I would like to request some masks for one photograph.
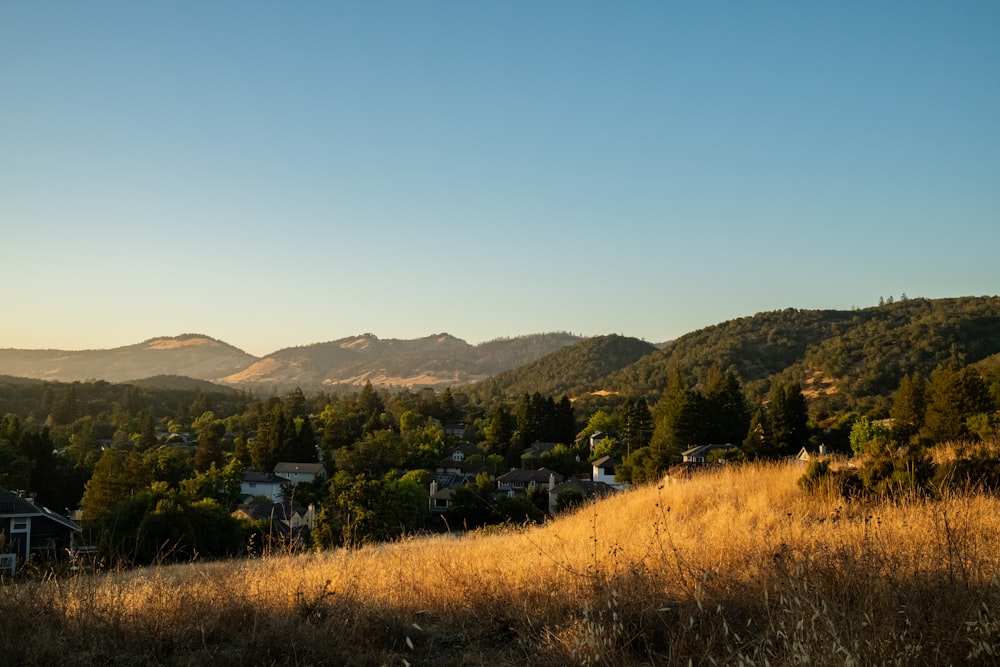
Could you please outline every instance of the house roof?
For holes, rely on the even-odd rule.
[[[294,473],[320,475],[325,474],[325,467],[323,463],[278,462],[275,466],[274,473],[279,475],[285,473]]]
[[[683,457],[703,456],[707,455],[710,451],[718,449],[728,449],[735,446],[731,444],[710,444],[706,445],[701,445],[692,447],[682,453]]]
[[[36,504],[18,495],[0,487],[0,516],[10,518],[33,517],[41,516],[60,524],[67,528],[78,532],[82,529],[68,518],[54,512],[46,507]]]
[[[592,466],[595,467],[604,469],[613,468],[618,465],[620,465],[619,461],[609,456],[604,456],[592,462]]]
[[[243,482],[281,484],[288,483],[290,480],[270,472],[245,471],[242,478]]]
[[[445,487],[438,490],[433,494],[429,496],[432,499],[442,499],[446,500],[450,499],[454,491],[454,489],[450,487]]]

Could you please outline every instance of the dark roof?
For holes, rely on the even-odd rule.
[[[0,488],[0,515],[7,516],[28,516],[35,515],[39,513],[38,507],[31,502],[5,489]]]
[[[0,516],[11,517],[44,517],[75,531],[81,531],[80,527],[68,518],[56,513],[45,507],[34,503],[18,495],[0,487]]]
[[[277,475],[271,472],[244,471],[242,478],[243,482],[266,483],[272,483],[283,484],[291,481],[286,478]]]
[[[613,468],[618,465],[620,465],[619,461],[609,456],[604,456],[592,462],[592,466],[600,468]]]
[[[735,446],[731,444],[709,444],[705,445],[695,446],[690,448],[682,453],[682,456],[688,457],[693,456],[706,456],[710,451],[718,449],[729,449]]]
[[[316,475],[320,475],[325,473],[325,466],[321,463],[278,462],[274,469],[274,474],[289,473],[304,473]]]

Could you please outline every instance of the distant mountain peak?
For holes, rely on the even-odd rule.
[[[143,346],[147,349],[165,350],[176,349],[181,347],[207,345],[219,345],[220,341],[205,335],[199,334],[183,334],[178,336],[155,337],[144,342]]]

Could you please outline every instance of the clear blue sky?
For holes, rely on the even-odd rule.
[[[943,297],[1000,293],[1000,3],[990,2],[354,2],[0,1],[0,347],[81,349],[115,347],[157,336],[199,331],[256,354],[368,332],[383,338],[414,338],[445,331],[472,342],[554,330],[590,335],[619,333],[658,342],[732,318],[785,307],[846,309],[876,305],[880,296]]]

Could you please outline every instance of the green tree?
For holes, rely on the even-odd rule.
[[[857,457],[864,454],[875,455],[886,455],[890,454],[892,441],[890,430],[880,423],[870,421],[867,417],[862,417],[853,423],[850,434],[850,442],[852,450]]]
[[[773,440],[767,411],[762,405],[753,413],[747,435],[743,441],[744,451],[749,459],[768,458],[773,458],[776,454],[772,446]]]
[[[214,412],[207,411],[194,420],[192,427],[197,435],[198,441],[194,458],[195,470],[204,471],[213,466],[221,466],[223,462],[222,438],[225,432],[225,423],[216,418]]]
[[[927,387],[927,400],[923,436],[933,442],[941,442],[962,440],[971,437],[967,422],[968,418],[978,413],[987,412],[990,408],[988,389],[982,379],[973,367],[967,367],[960,371],[952,367],[942,366],[933,371]]]
[[[95,467],[92,477],[86,484],[82,501],[83,519],[88,520],[97,519],[118,503],[146,487],[150,482],[151,475],[140,454],[136,452],[128,452],[116,449],[106,449]]]
[[[769,395],[769,418],[772,440],[772,447],[777,456],[788,456],[793,455],[808,443],[810,435],[808,424],[808,412],[805,398],[798,383],[793,381],[783,385],[775,385]]]
[[[749,409],[740,380],[733,369],[722,372],[717,365],[711,368],[701,407],[702,414],[700,422],[704,431],[703,441],[698,444],[739,444],[746,436],[750,419]]]
[[[492,453],[505,453],[509,448],[514,435],[517,429],[517,421],[508,408],[500,403],[490,409],[487,419],[487,423],[483,429],[488,451]]]
[[[653,469],[662,471],[675,462],[679,462],[683,451],[694,442],[698,429],[698,402],[693,391],[687,387],[678,368],[675,364],[668,373],[667,385],[653,410],[654,427],[648,455],[652,461]]]
[[[914,440],[923,427],[926,411],[926,383],[919,374],[907,374],[902,377],[898,389],[894,394],[890,417],[892,421],[891,434],[893,441],[898,445],[908,445]]]
[[[241,483],[244,469],[242,463],[234,457],[224,468],[218,468],[213,462],[207,470],[196,472],[193,477],[181,481],[179,485],[181,493],[192,502],[208,498],[215,500],[220,506],[230,511],[235,509],[241,498]]]
[[[654,427],[653,418],[645,398],[641,397],[627,397],[617,411],[620,428],[619,435],[627,455],[627,453],[649,445],[653,437]]]

